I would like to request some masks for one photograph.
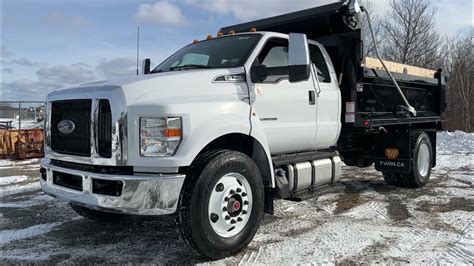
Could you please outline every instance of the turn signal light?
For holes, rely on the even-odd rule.
[[[182,132],[180,128],[176,129],[171,128],[173,129],[168,128],[168,129],[165,130],[165,137],[169,138],[174,137],[180,137],[182,136]]]

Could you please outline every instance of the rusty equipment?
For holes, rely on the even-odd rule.
[[[39,158],[44,156],[44,133],[43,129],[12,130],[6,130],[0,129],[0,158],[22,159],[33,158]]]

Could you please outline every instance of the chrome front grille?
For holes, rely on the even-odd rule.
[[[92,100],[88,99],[80,100],[66,100],[53,102],[51,108],[51,149],[56,152],[64,154],[88,157],[91,156],[91,116]],[[58,126],[63,121],[72,121],[75,129],[70,133],[65,133],[61,132]]]
[[[51,103],[51,114],[50,127],[51,133],[50,138],[51,146],[51,150],[57,153],[85,157],[93,157],[98,156],[104,158],[112,158],[112,115],[109,101],[104,99],[99,100],[83,99],[69,100],[55,101]],[[73,122],[74,128],[73,132],[67,133],[61,132],[59,124],[65,121]]]

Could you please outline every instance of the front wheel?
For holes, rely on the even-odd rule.
[[[177,221],[181,236],[191,248],[199,254],[206,256],[212,259],[218,259],[230,256],[239,252],[251,242],[258,228],[262,218],[264,190],[261,176],[255,163],[246,155],[236,151],[211,151],[199,157],[190,169],[180,198]]]

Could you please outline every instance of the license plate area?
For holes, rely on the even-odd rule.
[[[53,184],[77,191],[83,191],[82,176],[74,175],[61,172],[59,172],[53,171]]]

